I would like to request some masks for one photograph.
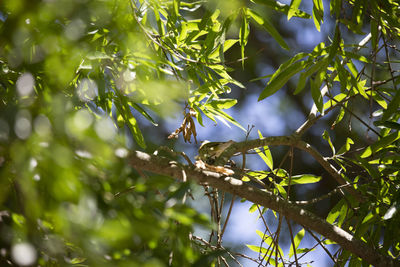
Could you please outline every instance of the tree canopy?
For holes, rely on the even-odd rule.
[[[323,252],[332,266],[400,266],[400,193],[399,72],[400,4],[393,0],[283,1],[268,0],[234,1],[159,0],[4,0],[0,5],[0,264],[14,266],[238,266],[253,262],[259,266],[322,266],[316,255],[313,262],[303,260],[304,255],[314,255],[316,247]],[[257,88],[258,107],[274,96],[291,99],[291,106],[299,106],[303,117],[298,116],[295,130],[279,136],[267,136],[262,128],[252,132],[252,127],[238,121],[229,110],[243,108],[244,99],[253,93],[251,86]],[[240,244],[239,251],[224,242],[224,235],[237,199],[252,203],[249,213],[257,213],[264,226],[263,230],[253,229],[259,236],[258,244]],[[285,26],[294,21],[299,25],[310,21],[324,36],[323,40],[310,49],[300,47]],[[242,130],[242,140],[234,140],[229,136],[218,136],[206,143],[198,130],[207,126],[219,122]],[[196,204],[198,198],[208,199],[210,215],[202,213]],[[264,163],[260,170],[248,168],[250,156],[256,156]],[[195,234],[196,229],[204,229],[209,233],[206,237]],[[316,245],[303,245],[306,238]],[[288,113],[281,123],[295,115]]]

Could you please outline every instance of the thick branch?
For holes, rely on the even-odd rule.
[[[305,151],[309,153],[340,185],[346,185],[348,184],[339,173],[334,166],[329,163],[320,153],[307,143],[301,140],[295,136],[273,136],[271,137],[266,137],[262,139],[257,139],[234,143],[230,146],[221,154],[219,158],[230,158],[234,154],[238,152],[245,152],[252,149],[259,147],[266,146],[270,146],[283,145],[292,146]],[[350,187],[346,187],[345,190],[352,194],[359,202],[364,202],[364,197],[358,193],[354,188]]]
[[[343,248],[353,253],[361,258],[368,263],[377,266],[399,266],[400,262],[383,255],[365,243],[355,238],[350,234],[339,227],[329,224],[324,220],[308,211],[288,202],[281,198],[267,191],[263,191],[239,180],[231,177],[225,177],[217,173],[204,170],[196,169],[193,167],[179,164],[166,158],[154,155],[150,155],[136,150],[130,158],[130,163],[134,168],[181,179],[185,176],[196,181],[198,184],[206,184],[232,194],[246,199],[257,204],[276,211],[299,224],[326,237],[331,240],[337,243]]]

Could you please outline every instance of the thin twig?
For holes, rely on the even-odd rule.
[[[332,260],[336,265],[337,261],[332,255],[330,252],[325,246],[314,234],[314,233],[303,226],[304,230],[305,228],[307,232],[311,234],[311,235],[325,251],[327,254]]]
[[[286,218],[284,219],[286,220],[289,230],[290,236],[293,249],[295,260],[296,266],[298,267],[299,265],[297,255],[297,253],[294,241],[293,233],[292,228],[288,219]]]

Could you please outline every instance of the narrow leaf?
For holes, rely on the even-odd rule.
[[[323,113],[323,99],[320,90],[320,88],[322,81],[320,77],[324,74],[324,72],[320,72],[315,79],[311,79],[310,81],[311,89],[311,94],[315,104],[317,108],[320,113]]]
[[[241,48],[241,56],[242,66],[244,69],[244,55],[245,47],[247,44],[249,34],[250,30],[246,12],[247,9],[243,8],[242,11],[242,19],[240,28],[239,33],[239,40]]]
[[[260,25],[278,42],[281,47],[287,50],[289,50],[289,48],[288,46],[282,37],[276,29],[269,21],[267,18],[264,18],[254,11],[250,9],[248,9],[247,12],[253,19],[255,21]]]
[[[128,122],[127,124],[135,140],[140,147],[145,148],[146,148],[146,145],[143,136],[136,120],[131,113],[127,122]]]
[[[213,107],[217,109],[228,109],[235,105],[237,102],[237,100],[235,99],[217,99],[208,103],[207,105],[211,105]]]
[[[290,9],[291,8],[287,5],[275,0],[251,0],[251,1],[256,3],[265,5],[279,12],[281,12],[287,15]],[[299,10],[297,10],[293,15],[293,16],[307,19],[311,18],[311,15],[303,11]]]
[[[322,136],[324,140],[325,138],[326,142],[327,140],[332,150],[334,156],[335,154],[335,149],[332,143],[328,132],[325,130]]]
[[[305,61],[299,61],[294,63],[288,67],[282,70],[278,70],[270,80],[266,87],[265,88],[261,93],[259,97],[258,101],[260,101],[271,95],[275,93],[285,85],[289,79],[295,75],[297,73],[304,69],[307,64]]]
[[[400,138],[400,132],[395,132],[393,133],[388,135],[380,139],[372,145],[368,146],[360,156],[361,158],[365,158],[370,156],[374,153],[384,148]]]
[[[292,0],[290,5],[290,9],[289,9],[287,17],[288,17],[288,21],[289,20],[298,12],[299,5],[300,7],[301,0]]]
[[[311,66],[308,70],[302,73],[301,74],[299,79],[298,84],[294,93],[295,95],[301,92],[304,88],[306,81],[307,78],[316,72],[327,68],[328,64],[329,64],[327,55],[325,55],[313,64]]]
[[[316,183],[320,181],[322,177],[321,176],[317,176],[310,174],[305,174],[301,175],[291,176],[291,185],[296,184],[307,184]],[[280,185],[285,186],[287,186],[289,181],[289,178],[285,178],[280,184]]]
[[[264,152],[263,152],[258,149],[255,150],[258,154],[263,160],[270,169],[271,170],[273,170],[273,160],[271,152],[268,146],[264,146]],[[258,131],[259,137],[260,139],[264,138],[261,133],[262,132]]]
[[[289,257],[289,258],[293,256],[294,255],[294,251],[295,249],[297,253],[297,249],[299,245],[305,234],[305,232],[304,228],[298,232],[294,238],[293,243],[290,248]]]
[[[315,25],[317,30],[320,31],[321,22],[323,22],[323,18],[324,12],[323,4],[322,0],[313,0],[313,10],[312,10],[314,22]]]
[[[400,90],[397,90],[395,95],[389,103],[386,110],[384,112],[382,116],[382,120],[385,121],[389,119],[396,111],[397,113],[398,108],[400,105]]]
[[[354,141],[350,138],[349,137],[346,139],[346,143],[342,146],[337,153],[338,154],[342,154],[349,151],[352,144],[354,144]]]

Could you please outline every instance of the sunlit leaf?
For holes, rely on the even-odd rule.
[[[208,103],[207,105],[211,105],[213,107],[217,109],[228,109],[235,105],[237,102],[237,100],[235,99],[217,99]]]
[[[287,5],[275,0],[250,0],[255,3],[265,5],[279,12],[281,12],[287,15],[288,15],[290,8],[291,7]],[[300,10],[296,10],[293,15],[293,16],[307,19],[311,18],[311,15],[307,14],[307,13]]]
[[[367,147],[364,151],[360,156],[361,158],[365,158],[370,156],[380,150],[389,145],[400,138],[400,132],[394,132],[380,139],[373,144]]]
[[[313,11],[312,9],[314,23],[316,27],[317,30],[320,31],[321,23],[322,22],[323,22],[324,11],[323,2],[322,0],[313,0]]]
[[[275,28],[268,20],[269,19],[261,17],[258,13],[257,13],[253,10],[249,9],[247,10],[247,14],[251,16],[259,25],[263,26],[264,29],[279,43],[281,47],[288,50],[289,48],[288,46],[277,30]]]
[[[292,0],[290,6],[287,17],[289,21],[298,11],[298,9],[301,3],[301,0]]]
[[[297,73],[304,69],[307,64],[305,61],[298,61],[285,68],[281,69],[281,68],[278,69],[270,80],[267,85],[261,93],[258,99],[258,101],[260,101],[275,93],[285,85],[289,79],[295,75]]]
[[[320,89],[322,82],[323,79],[322,79],[325,74],[325,72],[324,71],[320,71],[316,76],[316,78],[310,80],[311,90],[311,94],[315,104],[317,108],[320,113],[323,113],[323,100]]]
[[[317,176],[310,174],[304,174],[302,175],[296,175],[291,177],[290,182],[292,185],[297,184],[307,184],[316,183],[320,181],[322,177],[321,176]],[[285,178],[280,184],[280,185],[285,186],[287,186],[289,182],[289,178]]]
[[[268,146],[265,146],[263,147],[264,151],[259,150],[261,149],[256,148],[255,150],[259,156],[260,156],[270,169],[271,170],[273,170],[273,160],[271,152]],[[261,140],[263,137],[260,131],[258,131],[258,133]]]
[[[307,78],[313,74],[318,71],[321,71],[321,69],[326,69],[327,65],[329,64],[327,55],[325,55],[325,56],[321,58],[309,67],[307,70],[300,74],[300,76],[299,80],[297,84],[296,90],[294,92],[295,95],[301,92],[304,88],[306,81]]]
[[[245,46],[247,45],[248,37],[250,32],[250,28],[248,20],[247,9],[243,8],[241,14],[242,12],[242,17],[240,29],[239,34],[239,41],[241,48],[241,56],[242,66],[244,69],[244,56]]]
[[[329,145],[331,148],[333,155],[337,154],[335,153],[335,149],[330,138],[328,131],[325,130],[322,136],[323,136],[323,137],[327,142],[328,140]]]
[[[337,154],[341,154],[345,153],[349,151],[352,144],[354,144],[354,142],[351,138],[347,137],[346,142],[339,150],[337,153]]]
[[[290,247],[289,256],[290,257],[292,257],[294,254],[294,250],[296,250],[296,254],[297,253],[301,252],[297,250],[299,245],[305,234],[305,232],[304,228],[298,232],[294,238],[293,242]]]

